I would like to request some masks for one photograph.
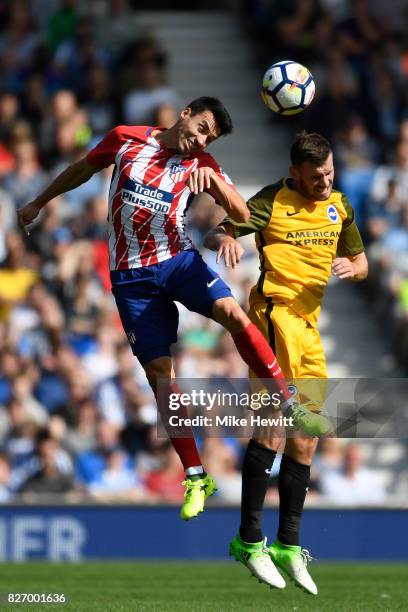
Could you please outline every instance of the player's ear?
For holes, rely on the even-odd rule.
[[[290,174],[293,179],[296,180],[299,178],[299,170],[296,166],[292,165],[290,167]]]
[[[191,116],[191,109],[189,106],[181,111],[180,116],[181,119],[185,119]]]

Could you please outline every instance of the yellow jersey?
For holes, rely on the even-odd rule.
[[[30,289],[38,280],[38,274],[34,271],[28,268],[8,269],[0,269],[0,301],[4,300],[4,304],[0,305],[0,321],[7,320],[12,309],[13,304],[24,301]]]
[[[274,303],[284,303],[315,327],[317,323],[324,291],[330,275],[332,262],[336,255],[343,256],[354,256],[364,251],[362,240],[354,219],[354,212],[345,195],[334,189],[329,198],[323,201],[313,201],[307,199],[294,189],[292,179],[283,179],[264,188],[247,202],[251,213],[250,219],[244,223],[237,223],[227,217],[221,225],[229,224],[233,229],[235,238],[252,233],[256,233],[256,242],[260,257],[260,267],[261,273],[257,285],[253,287],[250,296],[250,305],[270,297]]]

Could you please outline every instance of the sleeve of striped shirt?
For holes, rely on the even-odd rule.
[[[218,164],[212,156],[208,154],[204,154],[199,162],[199,167],[209,167],[213,169],[219,178],[220,178],[234,189],[236,189],[232,181],[228,175],[223,170]],[[216,193],[211,190],[206,190],[215,200],[218,204]]]
[[[109,166],[115,162],[116,155],[123,143],[123,140],[120,126],[118,126],[109,131],[99,143],[87,154],[86,159],[91,165],[101,169]]]

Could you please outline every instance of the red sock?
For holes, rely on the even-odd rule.
[[[238,351],[242,358],[260,379],[273,379],[278,390],[281,394],[284,401],[291,399],[291,395],[287,387],[285,379],[273,351],[263,335],[252,322],[247,327],[239,332],[232,335],[234,341]]]
[[[179,417],[184,418],[188,418],[188,412],[186,407],[182,406],[175,412],[169,411],[169,395],[175,393],[179,395],[182,393],[177,383],[173,382],[166,388],[160,387],[160,395],[157,399],[157,402],[161,417],[163,423],[173,447],[177,453],[182,463],[185,470],[193,467],[202,468],[201,459],[196,445],[192,428],[185,426],[183,428],[183,437],[173,436],[175,428],[169,425],[169,417],[175,414]]]

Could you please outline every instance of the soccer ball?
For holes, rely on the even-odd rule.
[[[313,77],[307,68],[295,61],[285,60],[274,64],[268,68],[263,77],[262,90],[262,98],[265,104],[273,111],[285,115],[293,115],[301,112],[307,108],[313,99],[315,91],[315,85]]]

